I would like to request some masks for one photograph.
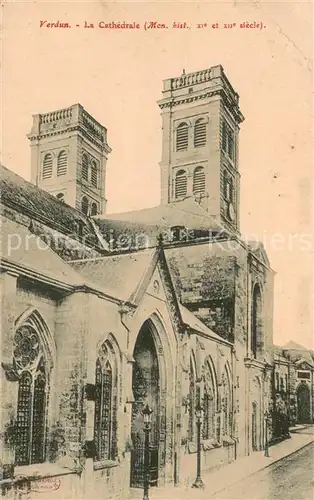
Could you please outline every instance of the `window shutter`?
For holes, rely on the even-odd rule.
[[[57,176],[59,176],[66,175],[67,171],[67,155],[65,151],[61,151],[58,156],[57,165]]]
[[[228,154],[229,158],[233,160],[234,158],[234,138],[232,130],[230,128],[228,136]]]
[[[177,127],[176,136],[176,150],[178,151],[182,151],[187,150],[188,146],[188,126],[187,124],[183,122]]]
[[[47,179],[52,177],[53,161],[52,155],[50,153],[45,155],[43,163],[42,176],[43,179]]]
[[[196,121],[194,129],[194,147],[201,147],[206,145],[207,137],[206,123],[204,119],[200,119]]]
[[[88,181],[88,166],[89,168],[88,162],[88,158],[86,154],[83,154],[82,159],[82,177],[83,179]]]
[[[185,171],[184,170],[180,170],[176,175],[175,180],[175,198],[178,198],[186,195],[187,193],[187,176]]]
[[[205,175],[204,168],[202,167],[198,167],[194,170],[193,179],[193,194],[200,194],[205,193]]]
[[[95,161],[92,162],[91,175],[91,182],[94,187],[97,187],[98,182],[97,181],[98,174],[97,171],[97,165]]]

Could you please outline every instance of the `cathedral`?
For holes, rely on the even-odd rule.
[[[31,150],[31,183],[2,166],[1,170],[1,210],[2,240],[1,281],[2,318],[1,417],[1,493],[8,498],[26,499],[31,492],[41,492],[40,498],[95,499],[128,498],[133,489],[144,487],[144,435],[143,408],[148,404],[151,410],[149,477],[151,488],[191,485],[195,479],[197,456],[197,424],[201,425],[200,449],[203,472],[263,449],[268,438],[271,443],[289,436],[290,423],[313,422],[314,388],[314,353],[294,343],[280,348],[273,345],[273,308],[274,274],[262,243],[245,241],[240,232],[240,180],[238,146],[242,115],[237,94],[220,65],[165,80],[158,104],[162,119],[161,196],[160,205],[128,213],[108,214],[106,210],[106,171],[111,151],[106,129],[79,104],[60,110],[34,115],[29,138]]]

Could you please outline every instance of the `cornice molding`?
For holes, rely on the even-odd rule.
[[[78,123],[77,125],[59,129],[50,130],[34,135],[28,135],[28,139],[32,142],[32,141],[39,140],[60,135],[62,135],[76,131],[80,133],[93,144],[107,153],[111,153],[113,151],[110,147],[106,142],[102,142],[90,133],[85,127]]]
[[[244,117],[241,112],[239,108],[238,104],[235,103],[224,89],[220,89],[210,92],[202,93],[197,95],[191,96],[191,94],[187,94],[186,96],[178,97],[179,98],[172,97],[165,101],[161,100],[157,102],[161,110],[162,109],[171,108],[183,104],[185,104],[217,96],[221,97],[224,103],[231,113],[236,116],[238,123],[244,122]]]

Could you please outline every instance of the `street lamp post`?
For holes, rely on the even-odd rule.
[[[196,416],[197,436],[197,475],[195,481],[192,485],[193,488],[204,488],[204,484],[201,478],[201,430],[202,408],[200,404],[200,402],[198,402],[195,409]]]
[[[147,404],[143,410],[142,413],[144,420],[144,432],[145,436],[144,449],[144,483],[143,500],[149,500],[149,488],[150,470],[149,472],[150,466],[149,441],[149,434],[151,430],[151,415],[153,410]]]
[[[268,422],[269,414],[267,410],[266,410],[264,414],[265,420],[265,442],[264,455],[265,457],[269,457],[269,453],[268,436]]]

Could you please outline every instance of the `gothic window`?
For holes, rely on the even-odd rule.
[[[217,417],[216,430],[216,439],[219,443],[221,440],[221,420],[220,416]]]
[[[87,197],[84,196],[82,199],[81,205],[81,209],[84,214],[87,215],[88,215],[89,203]]]
[[[203,408],[204,411],[203,416],[203,439],[209,439],[215,437],[215,433],[214,429],[215,425],[214,423],[215,413],[215,396],[214,398],[215,391],[213,378],[211,370],[208,363],[205,366],[204,381],[204,385]]]
[[[235,144],[234,133],[230,126],[225,122],[223,122],[222,129],[222,149],[225,154],[233,161],[235,156]]]
[[[14,337],[14,361],[18,372],[20,376],[19,380],[17,402],[16,429],[15,460],[17,465],[28,465],[32,463],[42,463],[45,458],[45,425],[47,401],[47,376],[44,362],[44,358],[38,334],[32,326],[28,325],[24,325],[17,330]]]
[[[193,175],[193,193],[194,195],[201,194],[205,193],[205,175],[204,168],[200,166],[195,168]]]
[[[209,439],[214,437],[214,417],[215,411],[213,395],[209,389],[205,388],[204,395],[203,406],[204,410],[203,431],[203,439]]]
[[[207,135],[206,127],[206,123],[204,119],[202,118],[201,118],[196,121],[194,129],[194,147],[201,147],[206,145]]]
[[[57,176],[59,176],[66,175],[67,171],[67,154],[64,150],[59,153],[57,161]]]
[[[86,154],[83,154],[82,157],[82,179],[88,181],[89,173],[89,163],[88,158]]]
[[[47,179],[52,177],[53,163],[53,158],[51,154],[49,153],[45,155],[43,162],[42,173],[42,177],[43,179]]]
[[[91,182],[94,187],[97,187],[98,183],[98,179],[97,164],[95,161],[93,161],[91,167]]]
[[[187,192],[187,175],[185,170],[181,169],[176,173],[175,180],[175,198],[186,196]]]
[[[97,215],[98,211],[97,203],[95,202],[93,202],[91,208],[91,214],[92,216]]]
[[[262,299],[260,287],[258,284],[256,284],[253,291],[252,308],[252,315],[251,338],[251,346],[253,357],[256,358],[263,350],[263,345],[264,341],[263,336],[263,329],[262,306]]]
[[[280,377],[280,391],[284,391],[284,378],[282,377]]]
[[[188,432],[188,436],[190,441],[193,441],[195,434],[195,417],[196,397],[195,376],[193,367],[192,358],[190,361],[189,384],[189,413]]]
[[[94,437],[96,450],[96,460],[114,460],[116,457],[116,440],[117,418],[117,386],[116,379],[113,368],[108,357],[108,350],[103,345],[102,352],[96,363],[95,380],[96,395],[95,398]]]
[[[231,399],[231,391],[229,378],[227,369],[225,368],[224,372],[223,381],[223,396],[222,400],[223,420],[223,435],[230,435],[231,433],[231,405],[230,407]]]
[[[178,125],[176,132],[176,151],[184,151],[188,149],[188,124],[184,122],[183,122]]]

